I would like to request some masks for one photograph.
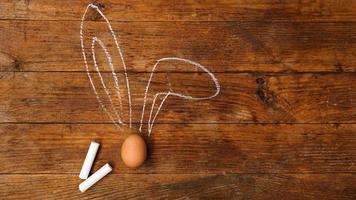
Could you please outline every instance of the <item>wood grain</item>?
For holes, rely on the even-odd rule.
[[[156,120],[157,123],[354,123],[356,114],[356,78],[354,73],[328,74],[256,75],[248,74],[222,73],[216,75],[221,85],[221,93],[213,99],[201,101],[187,100],[176,97],[169,97]],[[0,91],[4,91],[0,95],[1,106],[0,115],[0,122],[27,122],[46,123],[50,122],[63,123],[111,123],[110,119],[101,109],[92,90],[86,73],[64,73],[8,72],[1,74]],[[201,73],[156,73],[153,78],[148,95],[144,121],[148,120],[153,95],[158,92],[169,91],[168,84],[173,91],[198,97],[210,96],[215,93],[215,88],[208,75]],[[144,91],[149,75],[145,73],[129,74],[131,87],[133,111],[132,119],[134,123],[140,122],[143,101]],[[109,101],[101,88],[98,76],[93,73],[93,80],[98,89],[99,95],[107,109],[112,111]],[[129,121],[125,86],[122,82],[121,92],[123,101],[123,119],[125,123]],[[114,84],[110,72],[102,75],[110,92],[114,94]],[[119,107],[119,101],[115,94],[111,96],[117,108]]]
[[[124,174],[182,174],[186,173],[197,174],[243,173],[270,173],[274,174],[289,173],[356,173],[356,149],[355,145],[356,139],[354,132],[356,125],[328,125],[306,124],[284,125],[228,124],[224,125],[212,124],[156,124],[151,137],[147,140],[149,152],[149,157],[144,166],[134,170],[126,168],[120,158],[120,147],[125,137],[125,131],[118,130],[113,124],[11,124],[0,126],[0,163],[0,173],[44,173],[48,174],[57,173],[69,173],[78,174],[87,151],[88,146],[92,140],[98,140],[102,145],[93,170],[93,172],[109,161],[114,167],[113,173]]]
[[[70,1],[42,0],[1,0],[0,8],[0,199],[319,199],[356,199],[355,177],[356,171],[356,72],[356,2],[351,0],[293,0],[287,1],[209,0],[205,1],[187,0],[178,1],[164,0],[147,1],[141,0],[74,0]],[[88,3],[94,3],[110,20],[119,40],[129,72],[133,102],[133,130],[138,129],[145,87],[153,64],[162,57],[183,57],[200,63],[215,73],[221,85],[221,93],[215,98],[205,101],[190,101],[169,97],[157,119],[150,138],[146,137],[149,149],[148,160],[141,168],[134,170],[126,168],[121,161],[119,149],[129,130],[118,130],[101,109],[92,91],[83,63],[79,36],[80,20]],[[198,97],[211,96],[215,88],[207,75],[191,66],[177,62],[162,62],[159,66],[150,87],[147,108],[151,106],[152,95],[169,90]],[[99,37],[107,46],[119,73],[123,103],[123,121],[128,122],[127,94],[124,85],[120,61],[108,28],[99,14],[89,11],[84,23],[85,54],[91,58],[88,45],[94,35]],[[78,192],[78,173],[91,140],[98,140],[102,145],[92,171],[109,162],[114,168],[113,172],[84,194]],[[106,84],[113,95],[114,84],[102,50],[96,48],[95,53]],[[112,112],[97,75],[93,73],[94,81],[105,106]],[[148,108],[144,117],[143,135],[147,135]],[[113,97],[114,106],[120,107],[118,98]],[[93,72],[93,62],[89,59],[89,70]]]
[[[256,175],[246,174],[212,175],[152,175],[147,174],[143,175],[125,175],[121,174],[110,175],[85,193],[81,194],[77,189],[80,182],[76,175],[62,174],[60,175],[55,174],[51,175],[0,175],[0,184],[7,185],[8,191],[0,186],[0,192],[8,199],[16,199],[20,198],[31,199],[124,199],[233,199],[342,199],[353,199],[356,197],[355,190],[355,175],[349,175],[339,174],[331,176],[327,175],[286,175],[282,174],[274,175],[262,174]],[[32,193],[27,192],[31,189]]]
[[[162,57],[182,57],[196,61],[207,67],[214,72],[285,72],[355,72],[356,22],[340,23],[286,22],[113,22],[112,25],[118,36],[129,71],[147,72],[152,70],[153,64]],[[0,71],[84,71],[79,35],[80,21],[25,21],[11,20],[9,21],[0,21],[0,67]],[[117,51],[106,24],[101,22],[85,22],[85,28],[87,48],[91,47],[91,36],[99,37],[108,47],[118,71],[122,71]],[[157,69],[163,71],[197,71],[184,65],[177,65]],[[96,49],[99,60],[104,56],[100,49]]]
[[[311,1],[307,0],[303,1],[298,0],[280,1],[272,0],[274,1],[222,0],[194,1],[185,0],[181,1],[168,0],[155,0],[154,2],[141,0],[124,0],[120,1],[112,0],[102,0],[98,1],[94,1],[106,15],[115,20],[130,21],[173,21],[182,20],[187,21],[246,20],[275,20],[294,21],[298,20],[319,21],[355,21],[356,5],[354,1],[350,0],[321,0]],[[0,4],[0,19],[55,20],[79,20],[88,3],[93,3],[93,0],[78,0],[64,1],[48,0],[44,1],[40,0],[21,0],[17,1],[7,0],[2,0]],[[97,20],[97,15],[93,15],[93,20]]]

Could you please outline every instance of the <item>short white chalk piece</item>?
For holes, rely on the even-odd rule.
[[[81,169],[79,176],[79,178],[83,179],[87,179],[89,175],[91,168],[96,156],[98,149],[100,145],[100,144],[95,142],[91,142],[90,146],[88,150],[87,154]]]
[[[110,172],[112,171],[112,167],[108,164],[106,164],[102,167],[88,178],[83,182],[79,185],[79,190],[82,192],[84,192],[88,189],[105,176]]]

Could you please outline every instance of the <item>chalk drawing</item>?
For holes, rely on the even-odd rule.
[[[80,28],[80,36],[82,52],[85,68],[92,88],[97,100],[104,111],[115,125],[120,129],[123,124],[122,115],[122,103],[119,84],[119,80],[116,73],[116,69],[112,61],[112,58],[105,44],[97,37],[92,37],[91,52],[95,70],[99,77],[101,84],[108,99],[116,118],[111,114],[99,96],[97,87],[95,85],[89,69],[87,58],[85,52],[84,39],[83,32],[85,16],[90,8],[99,13],[106,23],[111,33],[112,38],[113,38],[121,60],[122,66],[124,70],[125,79],[128,98],[129,112],[129,123],[131,129],[132,123],[132,108],[129,78],[127,72],[127,70],[122,51],[115,34],[109,21],[98,7],[93,4],[89,4],[86,9],[82,17]],[[142,133],[143,122],[146,107],[149,88],[155,71],[161,62],[165,61],[184,62],[198,68],[209,75],[215,85],[216,92],[210,96],[202,97],[195,97],[173,91],[169,83],[169,91],[165,91],[156,93],[152,96],[152,102],[147,125],[148,132],[148,136],[150,136],[153,128],[154,123],[164,103],[169,96],[174,96],[189,100],[207,100],[216,97],[220,92],[220,84],[214,74],[205,67],[198,63],[187,59],[175,57],[168,57],[157,60],[153,67],[144,91],[144,95],[139,130]],[[95,50],[95,45],[98,44],[104,52],[111,70],[114,81],[116,93],[120,102],[119,101],[120,108],[120,112],[119,114],[111,98],[111,94],[106,85],[102,76],[96,59]],[[156,112],[154,108],[156,104],[157,98],[163,96]]]
[[[151,73],[145,90],[141,116],[140,125],[139,131],[141,132],[142,131],[142,127],[145,110],[146,105],[147,101],[147,94],[154,72],[156,69],[159,63],[163,61],[180,61],[185,62],[199,68],[205,72],[210,76],[214,83],[216,88],[216,92],[212,95],[207,97],[195,97],[175,92],[173,92],[171,88],[169,92],[164,92],[156,93],[153,98],[151,109],[148,122],[148,135],[150,135],[153,127],[154,122],[166,99],[170,96],[176,96],[184,99],[193,100],[204,100],[213,98],[219,94],[220,92],[220,85],[217,79],[212,72],[210,72],[207,68],[196,62],[186,59],[174,57],[169,57],[165,58],[162,58],[157,61],[153,67],[152,71]],[[152,117],[154,107],[157,97],[161,95],[165,95],[158,108],[155,114],[154,115],[153,120]]]
[[[90,7],[91,8],[98,12],[105,21],[110,31],[113,38],[121,60],[122,66],[124,70],[125,79],[128,98],[129,114],[129,124],[131,129],[132,123],[132,114],[131,97],[129,80],[127,72],[126,66],[122,52],[115,34],[108,19],[106,17],[100,10],[97,6],[93,4],[89,4],[86,9],[83,15],[81,20],[80,31],[80,36],[81,46],[84,63],[87,73],[89,79],[93,90],[97,100],[102,108],[108,115],[111,120],[117,127],[121,128],[120,125],[122,122],[119,117],[119,124],[118,124],[114,118],[107,109],[100,98],[91,76],[85,52],[83,30],[85,17]],[[97,38],[93,36],[92,48],[92,52],[94,52],[93,45],[94,41],[98,42],[101,47],[104,51],[108,61],[110,67],[112,71],[112,75],[114,79],[115,83],[115,87],[120,101],[120,114],[122,114],[122,107],[119,83],[111,57],[107,49],[103,43]],[[108,91],[105,88],[105,84],[103,84],[102,78],[98,70],[97,66],[95,66],[102,83],[105,91]],[[109,99],[111,99],[109,92],[105,92]],[[95,56],[93,53],[93,59],[95,64]],[[109,100],[112,106],[114,107],[111,101]]]
[[[122,122],[121,118],[118,113],[115,106],[114,106],[109,90],[108,90],[101,74],[96,60],[95,51],[95,43],[98,42],[101,47],[104,51],[107,58],[109,64],[113,72],[114,82],[115,80],[115,86],[120,103],[120,107],[122,108],[122,105],[120,91],[118,81],[118,79],[115,73],[111,57],[105,46],[101,40],[96,37],[93,37],[92,43],[91,47],[93,60],[95,68],[100,79],[102,85],[111,105],[112,105],[114,111],[116,116],[117,117],[120,124],[122,124]],[[122,109],[120,109],[120,114],[122,114]]]

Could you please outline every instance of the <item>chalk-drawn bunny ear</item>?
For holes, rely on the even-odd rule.
[[[153,95],[151,99],[152,99],[151,105],[148,122],[148,135],[150,135],[154,124],[154,122],[160,111],[164,103],[169,96],[174,96],[189,100],[202,100],[214,98],[216,96],[220,93],[220,85],[217,79],[212,72],[210,72],[207,68],[196,62],[186,59],[174,57],[170,57],[166,58],[163,58],[157,61],[153,67],[152,71],[149,78],[146,88],[145,87],[144,99],[141,116],[140,126],[139,130],[142,131],[143,120],[145,113],[149,87],[155,71],[159,66],[160,63],[164,61],[168,61],[181,62],[194,68],[200,70],[208,75],[211,79],[214,84],[216,90],[213,94],[209,96],[197,97],[192,96],[188,94],[179,93],[175,91],[171,88],[167,91],[158,92]]]
[[[84,60],[84,64],[88,77],[94,93],[101,107],[107,114],[111,120],[117,127],[121,128],[120,126],[123,122],[122,118],[123,114],[122,101],[120,90],[120,82],[118,74],[116,72],[116,68],[114,64],[112,54],[118,54],[120,59],[120,65],[122,66],[124,73],[124,81],[126,84],[127,94],[129,109],[129,122],[131,128],[131,98],[128,77],[126,67],[118,41],[109,21],[98,7],[92,4],[89,4],[86,9],[82,17],[80,28],[80,38],[83,58]],[[87,30],[88,23],[85,19],[90,18],[90,14],[99,15],[106,23],[107,29],[111,38],[110,42],[114,43],[115,48],[116,46],[115,52],[110,51],[105,42],[97,36],[94,35],[93,31]],[[101,71],[106,66],[99,66],[97,51],[100,50],[104,55],[107,70],[111,71],[111,76],[104,76]],[[119,103],[119,109],[114,102],[116,99]],[[99,80],[95,82],[95,78]],[[94,73],[90,72],[94,70]],[[109,102],[106,104],[103,102]]]

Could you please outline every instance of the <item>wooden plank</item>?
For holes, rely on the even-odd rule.
[[[124,174],[178,174],[187,173],[198,174],[237,173],[356,173],[355,124],[331,125],[315,124],[311,125],[303,124],[287,125],[225,124],[156,124],[151,136],[147,141],[149,152],[149,157],[145,164],[137,170],[132,170],[125,167],[121,160],[120,153],[120,147],[128,130],[120,131],[115,126],[108,124],[2,124],[0,128],[0,163],[0,173],[69,173],[78,174],[91,140],[99,140],[102,145],[93,169],[95,171],[106,163],[111,163],[114,167],[113,173]],[[133,131],[138,130],[134,126]]]
[[[123,50],[126,63],[129,71],[151,71],[154,64],[158,59],[165,57],[181,57],[193,60],[200,63],[215,72],[355,72],[356,42],[356,23],[267,22],[113,22],[112,26],[119,38],[120,45]],[[0,21],[0,71],[84,71],[84,67],[79,36],[80,21]],[[97,36],[104,42],[113,58],[116,68],[121,71],[121,62],[106,24],[102,22],[85,22],[85,43],[88,51],[91,44],[91,37]],[[157,70],[190,71],[196,71],[195,68],[171,65]],[[105,60],[104,55],[98,46],[97,51],[98,59]],[[87,50],[88,58],[92,57]]]
[[[4,185],[0,190],[0,194],[7,199],[83,199],[190,199],[292,199],[356,199],[356,175],[352,174],[320,175],[270,175],[266,174],[210,175],[155,175],[151,174],[131,175],[114,175],[110,174],[92,188],[82,194],[77,189],[80,182],[79,178],[75,175],[0,175],[0,184]]]
[[[350,0],[334,0],[302,1],[298,0],[280,1],[275,0],[271,1],[226,0],[190,1],[186,0],[182,1],[172,1],[156,0],[153,2],[141,0],[125,0],[121,1],[109,0],[101,0],[96,3],[111,19],[128,21],[137,20],[143,21],[162,20],[168,21],[177,20],[194,20],[198,21],[202,20],[206,21],[221,20],[306,20],[329,21],[355,21],[356,5],[354,1]],[[49,0],[45,1],[41,0],[21,0],[17,1],[7,0],[2,0],[0,6],[0,19],[20,19],[43,20],[79,20],[88,4],[94,2],[90,0],[81,0],[63,1]],[[93,16],[94,20],[98,18]]]
[[[232,73],[233,74],[219,73],[215,75],[220,82],[221,91],[218,96],[209,100],[188,100],[177,97],[169,96],[155,122],[160,123],[313,123],[355,123],[356,109],[356,74],[352,73],[328,74],[276,74],[260,75]],[[102,110],[94,94],[86,73],[24,72],[2,72],[0,82],[0,100],[1,104],[0,115],[0,122],[30,122],[87,123],[111,123],[109,116]],[[148,91],[144,117],[144,122],[148,121],[154,95],[159,92],[166,92],[171,91],[196,97],[208,97],[214,94],[216,90],[210,77],[204,73],[155,73]],[[141,118],[144,93],[149,74],[143,73],[129,74],[132,100],[132,122],[139,123]],[[112,105],[106,96],[97,74],[92,75],[94,84],[103,104],[115,120],[114,108],[120,113],[119,99],[116,94],[115,85],[110,73],[105,73],[102,78],[112,97]],[[119,75],[121,82],[122,114],[121,118],[125,122],[129,122],[129,111],[127,93],[124,77]],[[157,109],[159,102],[158,100],[153,108]]]

